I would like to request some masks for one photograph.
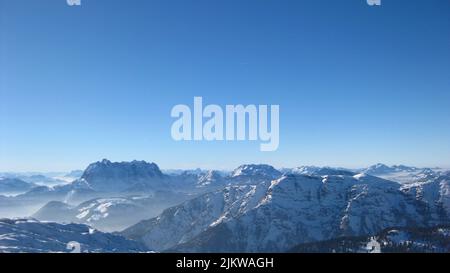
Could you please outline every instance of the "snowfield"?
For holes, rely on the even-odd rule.
[[[67,247],[69,242],[76,242],[80,244],[81,252],[145,252],[149,251],[146,247],[137,242],[126,239],[120,236],[101,232],[93,229],[88,226],[79,224],[62,224],[47,222],[42,222],[32,219],[0,219],[0,252],[31,252],[35,253],[48,252],[71,252]]]

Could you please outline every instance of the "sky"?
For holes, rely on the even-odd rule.
[[[81,6],[68,6],[65,0],[0,0],[0,171],[66,171],[85,168],[89,163],[107,158],[113,161],[145,160],[157,163],[162,168],[206,168],[229,169],[245,163],[265,163],[280,167],[307,165],[361,167],[377,163],[450,167],[450,0],[382,0],[381,6],[368,6],[365,0],[291,0],[155,0],[149,1],[81,0]],[[258,141],[173,141],[169,130],[175,120],[169,114],[175,104],[193,105],[193,96],[202,96],[204,104],[280,105],[280,143],[277,151],[261,153]]]

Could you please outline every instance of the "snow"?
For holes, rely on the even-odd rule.
[[[252,177],[260,176],[267,177],[273,179],[277,178],[281,176],[281,172],[277,170],[273,167],[269,165],[263,164],[250,164],[246,165],[242,165],[237,168],[231,173],[230,177],[237,178],[235,177],[248,176],[254,176]]]
[[[231,185],[222,190],[206,194],[164,211],[160,216],[140,223],[124,231],[123,235],[144,241],[148,247],[158,250],[165,250],[174,248],[178,251],[202,251],[209,250],[256,252],[261,251],[284,251],[296,244],[330,239],[342,235],[352,236],[376,233],[388,227],[412,225],[422,225],[428,221],[439,221],[434,215],[429,215],[421,210],[417,200],[411,199],[409,194],[405,194],[401,184],[362,173],[363,174],[313,176],[309,175],[287,175],[271,181],[253,185]],[[223,238],[225,230],[228,240],[221,246],[215,238]],[[241,176],[243,172],[235,172]],[[212,246],[209,242],[215,242]]]
[[[379,242],[377,241],[375,237],[371,237],[371,240],[367,243],[366,248],[366,250],[370,253],[381,253],[381,246]]]
[[[297,244],[331,239],[337,236],[353,236],[375,234],[388,227],[427,226],[440,224],[446,216],[450,218],[450,180],[448,174],[434,170],[396,165],[390,167],[382,164],[357,172],[336,168],[307,166],[286,170],[282,173],[271,166],[262,164],[241,165],[228,175],[212,170],[207,171],[183,172],[171,175],[162,174],[156,164],[139,161],[113,163],[107,160],[90,164],[81,178],[67,185],[34,188],[26,194],[15,197],[0,197],[1,204],[20,203],[34,198],[42,203],[32,212],[42,208],[32,216],[49,222],[39,222],[28,219],[16,221],[17,225],[36,223],[39,230],[55,221],[62,223],[75,222],[91,226],[78,233],[82,235],[94,235],[100,231],[118,231],[128,227],[122,234],[129,238],[142,241],[150,248],[155,250],[210,251],[284,251]],[[3,239],[10,241],[17,240],[24,234],[0,233]],[[397,182],[389,181],[382,177],[397,176]],[[47,203],[47,198],[56,202]],[[10,245],[13,250],[18,245]],[[404,178],[403,183],[397,183]]]
[[[81,248],[81,252],[145,252],[149,251],[145,247],[138,243],[124,238],[120,236],[96,231],[85,225],[77,224],[60,224],[48,222],[42,222],[32,219],[0,219],[0,252],[68,252],[67,248],[67,244],[71,242],[76,242],[80,244]]]

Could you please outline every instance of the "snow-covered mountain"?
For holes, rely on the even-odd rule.
[[[398,171],[400,171],[393,167],[390,167],[386,165],[381,163],[377,163],[377,164],[372,165],[365,169],[364,172],[371,175],[375,175],[374,176],[386,174]]]
[[[234,170],[229,176],[223,176],[221,172],[213,170],[206,171],[198,170],[194,172],[189,171],[168,175],[162,173],[158,166],[154,163],[148,163],[144,161],[114,162],[104,159],[104,160],[90,164],[86,169],[81,177],[71,183],[53,186],[42,186],[34,188],[28,192],[19,196],[18,199],[27,200],[33,200],[60,201],[72,203],[77,203],[100,197],[108,197],[133,195],[144,195],[153,194],[157,192],[178,193],[189,195],[199,194],[221,188],[230,183],[239,184],[245,183],[253,184],[271,180],[281,176],[281,172],[268,165],[243,165]]]
[[[374,236],[342,237],[325,241],[301,244],[291,249],[289,252],[298,253],[450,253],[450,225],[443,225],[428,228],[402,227],[398,228],[390,228],[383,231]]]
[[[72,203],[80,203],[94,198],[136,194],[146,195],[157,192],[166,192],[172,190],[169,177],[165,175],[161,172],[156,164],[143,161],[121,162],[114,162],[104,159],[104,160],[90,164],[86,169],[80,178],[68,184],[52,186],[43,186],[37,187],[22,195],[18,196],[18,199],[25,200],[45,200],[44,204],[50,201],[60,201]]]
[[[331,175],[321,176],[287,175],[268,183],[249,186],[230,186],[223,190],[204,195],[167,210],[157,217],[140,223],[125,230],[122,234],[128,237],[142,241],[150,248],[160,250],[191,252],[273,252],[285,251],[297,244],[325,240],[345,235],[350,236],[374,234],[386,228],[396,226],[427,226],[437,224],[446,219],[427,214],[422,208],[422,202],[414,198],[401,189],[400,184],[364,174],[356,175]]]
[[[258,201],[263,197],[267,189],[268,183],[263,183],[255,185],[228,186],[222,190],[208,193],[177,206],[167,209],[160,216],[147,220],[143,221],[125,230],[122,234],[130,238],[146,242],[147,245],[151,245],[154,250],[162,250],[170,248],[180,243],[186,242],[199,234],[205,230],[210,226],[243,214],[248,210],[256,206]]]
[[[90,164],[86,169],[80,179],[75,181],[74,184],[78,184],[84,187],[85,186],[95,191],[104,192],[136,192],[161,190],[168,190],[170,187],[166,178],[162,173],[159,168],[155,163],[148,163],[144,161],[120,162],[114,162],[104,159],[104,160]]]
[[[114,162],[104,160],[90,164],[79,179],[72,182],[54,186],[35,186],[25,193],[14,196],[0,196],[0,217],[21,217],[30,215],[39,220],[56,222],[85,224],[97,229],[110,232],[125,229],[121,234],[146,244],[149,249],[173,252],[275,252],[286,251],[296,245],[334,239],[341,236],[360,236],[373,235],[388,227],[427,227],[449,223],[450,215],[450,174],[440,170],[409,167],[400,165],[388,166],[379,163],[358,173],[340,168],[306,166],[290,169],[278,170],[269,165],[259,164],[242,165],[227,174],[213,170],[196,170],[164,174],[156,164],[142,161]],[[399,183],[373,176],[368,173],[383,177],[404,177],[408,183]]]
[[[221,172],[214,170],[210,170],[204,171],[199,169],[192,171],[186,171],[178,173],[173,173],[169,176],[170,182],[169,182],[173,189],[184,192],[193,193],[200,193],[210,191],[224,186],[227,182],[226,178],[222,174]]]
[[[246,164],[238,167],[234,170],[232,172],[227,178],[230,183],[238,184],[236,183],[245,184],[253,184],[271,180],[276,179],[282,176],[282,173],[276,169],[272,166],[264,164]]]
[[[0,253],[11,252],[30,252],[34,253],[47,252],[70,252],[71,248],[67,246],[71,242],[75,242],[80,243],[80,252],[148,252],[147,248],[141,244],[118,235],[100,232],[85,225],[79,224],[62,224],[46,222],[41,222],[31,219],[0,219]]]
[[[197,169],[166,169],[162,170],[162,172],[168,175],[179,175],[184,173],[185,174],[191,174],[198,175],[203,173],[207,171],[200,168],[195,168]]]
[[[404,184],[418,182],[416,181],[430,180],[435,178],[440,175],[441,170],[437,169],[412,167],[403,165],[398,165],[388,166],[382,163],[378,163],[367,168],[360,170],[360,171],[365,173],[371,175],[379,177]]]
[[[138,161],[114,163],[106,160],[92,164],[88,167],[81,178],[70,184],[54,187],[39,187],[21,196],[23,199],[34,200],[47,200],[33,216],[37,219],[51,221],[85,223],[104,231],[114,231],[121,230],[142,220],[156,216],[165,209],[204,193],[224,188],[228,184],[257,184],[269,181],[281,175],[279,171],[268,165],[243,165],[237,168],[232,175],[224,177],[220,172],[212,170],[208,171],[197,170],[193,172],[189,171],[170,175],[163,174],[155,164]]]
[[[39,220],[69,223],[72,222],[86,224],[100,230],[109,232],[118,231],[137,223],[141,220],[156,216],[166,208],[177,204],[183,201],[184,196],[170,194],[156,195],[142,196],[110,197],[100,198],[96,198],[82,203],[76,206],[72,206],[63,202],[55,201],[49,202],[32,215],[32,217]]]
[[[224,187],[228,182],[218,171],[201,171],[193,173],[189,172],[169,175],[162,173],[156,164],[142,161],[122,162],[111,162],[106,159],[89,165],[81,177],[72,182],[53,186],[38,186],[16,196],[0,198],[0,217],[24,217],[30,215],[49,202],[54,201],[63,202],[75,207],[81,203],[95,199],[123,197],[127,198],[133,195],[138,195],[143,197],[152,196],[154,201],[148,209],[147,217],[151,217],[155,213],[160,213],[163,209],[181,202],[196,195]],[[99,221],[99,227],[103,227]],[[56,217],[55,221],[61,220]],[[140,216],[140,212],[135,212]],[[127,221],[123,222],[131,224]]]
[[[307,175],[321,176],[326,175],[355,175],[356,173],[352,171],[340,168],[325,167],[307,166],[301,166],[295,168],[283,170],[285,174]]]
[[[68,173],[64,175],[65,177],[72,178],[79,178],[83,175],[84,171],[82,170],[73,170]]]
[[[219,186],[220,186],[224,185],[225,181],[224,177],[222,175],[219,171],[211,170],[208,171],[204,173],[202,173],[198,176],[197,185],[199,187]]]
[[[281,177],[282,173],[270,165],[262,164],[246,164],[238,167],[228,174],[227,175],[223,172],[215,170],[209,170],[207,171],[198,169],[181,172],[173,172],[169,176],[170,180],[169,184],[175,189],[179,191],[194,193],[199,194],[216,190],[224,187],[230,184],[257,184],[265,181],[269,181]]]

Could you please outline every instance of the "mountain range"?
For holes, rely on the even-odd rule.
[[[129,238],[144,242],[148,247],[158,251],[183,252],[277,252],[286,251],[297,244],[325,240],[342,236],[355,236],[373,234],[391,226],[431,226],[446,222],[450,219],[450,210],[447,203],[449,182],[448,177],[427,184],[434,184],[429,189],[445,188],[441,191],[430,193],[436,199],[424,199],[413,194],[423,183],[404,189],[401,184],[364,174],[352,175],[343,175],[309,176],[305,175],[286,175],[269,183],[241,186],[230,186],[220,191],[206,194],[164,211],[160,216],[142,222],[125,230],[121,234]]]
[[[20,179],[16,178],[0,178],[0,194],[7,195],[12,195],[25,192],[28,191],[37,186],[36,184],[24,181]]]
[[[368,238],[390,228],[430,228],[450,223],[450,174],[443,169],[409,167],[401,165],[390,166],[378,164],[362,169],[351,169],[309,166],[302,166],[295,168],[279,169],[263,164],[244,164],[229,172],[212,170],[184,170],[161,171],[156,164],[143,161],[113,162],[105,159],[89,165],[82,173],[74,171],[75,180],[52,186],[39,185],[23,181],[16,183],[4,183],[4,185],[22,187],[18,195],[0,197],[0,217],[16,217],[31,216],[37,226],[52,224],[66,226],[72,224],[88,227],[104,234],[111,232],[123,239],[140,245],[139,251],[188,252],[284,252],[300,246],[348,238]],[[12,234],[24,232],[22,221],[4,220],[9,223]],[[17,241],[17,249],[35,251]],[[8,243],[9,251],[14,247],[11,239]],[[105,251],[111,250],[100,246],[96,250]],[[73,176],[59,173],[58,177]],[[4,176],[0,181],[13,178]],[[50,247],[48,251],[61,251]]]

